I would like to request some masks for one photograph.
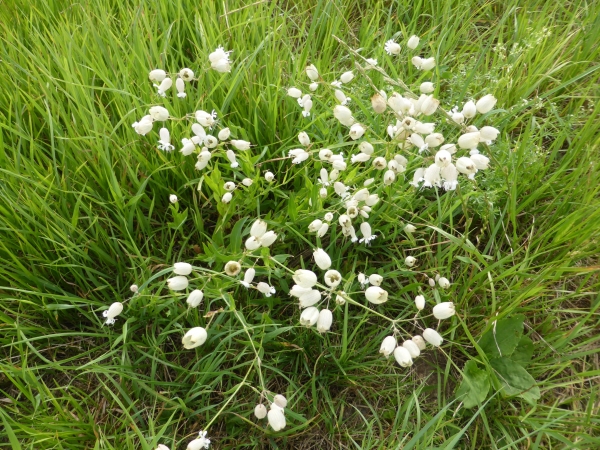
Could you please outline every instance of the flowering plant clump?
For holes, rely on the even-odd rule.
[[[250,344],[259,386],[254,388],[257,398],[253,413],[256,420],[266,419],[273,433],[287,427],[286,414],[298,399],[290,392],[290,406],[286,397],[265,386],[263,358],[269,358],[254,345],[253,328],[236,307],[248,298],[278,299],[295,307],[286,309],[290,317],[276,318],[324,335],[339,331],[341,318],[354,313],[372,316],[381,336],[378,358],[394,360],[399,370],[408,370],[424,352],[440,351],[447,340],[448,322],[467,311],[458,311],[452,293],[451,268],[427,268],[428,258],[414,247],[415,235],[433,230],[419,218],[419,211],[408,212],[395,206],[406,192],[417,197],[452,195],[463,186],[476,185],[483,172],[492,168],[493,145],[500,135],[491,118],[497,99],[487,92],[459,106],[443,109],[442,94],[433,74],[438,61],[426,51],[417,35],[404,40],[390,39],[381,45],[391,62],[401,61],[413,65],[418,82],[391,78],[377,58],[366,58],[346,46],[355,64],[338,74],[326,73],[310,63],[282,93],[297,112],[295,139],[278,148],[279,157],[256,164],[258,148],[244,129],[222,117],[203,99],[202,108],[176,118],[160,101],[171,95],[182,101],[194,95],[195,70],[177,67],[171,74],[161,68],[150,70],[149,78],[156,91],[156,103],[131,125],[136,133],[154,142],[155,122],[160,122],[156,150],[169,153],[178,150],[204,181],[198,189],[206,193],[221,214],[230,214],[253,193],[258,202],[291,178],[301,179],[303,201],[289,199],[293,224],[278,221],[273,211],[262,211],[253,216],[241,217],[231,232],[231,245],[213,252],[219,256],[179,262],[132,289],[136,297],[165,287],[191,311],[202,310],[206,313],[187,315],[188,328],[181,330],[181,351],[211,352],[211,321],[219,311],[206,311],[208,299],[219,301],[230,312]],[[373,247],[387,245],[398,249],[392,261],[398,269],[387,274],[365,260]],[[226,77],[234,65],[229,52],[220,47],[206,57],[210,68]],[[301,236],[302,260],[277,253],[280,242]],[[386,235],[390,220],[395,221],[406,239],[404,244],[389,241]],[[121,303],[115,303],[104,313],[107,325],[114,324],[116,315],[128,313]],[[208,448],[210,441],[203,430],[198,438],[189,443],[188,449]],[[174,217],[186,194],[169,195]],[[328,134],[320,133],[314,123],[333,131]],[[409,282],[400,294],[397,286],[404,284],[401,275]],[[177,93],[170,91],[174,78]]]

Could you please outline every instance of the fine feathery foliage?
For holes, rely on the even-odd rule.
[[[0,444],[7,448],[199,449],[204,448],[600,448],[598,385],[599,230],[598,169],[600,5],[595,3],[499,2],[357,2],[346,0],[299,2],[116,2],[12,2],[1,9],[0,156]]]

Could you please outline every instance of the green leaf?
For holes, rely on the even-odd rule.
[[[517,396],[522,398],[528,402],[534,404],[540,397],[540,391],[536,384],[535,380],[521,365],[507,357],[503,357],[490,360],[491,365],[495,371],[502,386],[502,392],[507,396]]]
[[[489,391],[490,385],[489,374],[484,370],[479,369],[476,362],[471,360],[466,363],[463,372],[463,379],[457,391],[456,395],[458,400],[463,402],[464,408],[471,408],[483,403]]]
[[[234,253],[239,252],[242,244],[242,229],[244,225],[248,218],[249,217],[245,217],[237,221],[230,234],[231,237],[230,240],[229,250]]]
[[[512,360],[517,363],[524,367],[528,366],[531,360],[533,353],[534,349],[532,340],[528,336],[523,336],[520,340],[515,350],[511,356]]]
[[[521,338],[523,331],[523,324],[525,317],[522,315],[517,315],[513,317],[497,320],[491,329],[481,337],[478,343],[489,358],[497,358],[503,356],[509,356],[513,353]]]

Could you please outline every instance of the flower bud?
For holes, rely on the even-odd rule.
[[[450,283],[448,279],[444,277],[440,277],[438,280],[438,283],[441,288],[445,289],[449,288],[451,284]]]
[[[285,396],[280,394],[278,394],[274,396],[273,403],[280,408],[283,409],[287,407],[288,402]]]
[[[415,305],[419,311],[423,310],[425,306],[425,297],[422,295],[417,295],[415,298]]]
[[[300,324],[307,327],[311,327],[317,323],[319,316],[319,311],[315,306],[310,306],[302,311],[300,318]]]
[[[169,199],[170,203],[174,204],[178,202],[178,197],[176,195],[172,194],[169,197]]]
[[[346,297],[345,299],[346,293],[343,291],[339,291],[338,295],[336,295],[335,301],[337,305],[343,306],[346,302]]]
[[[139,289],[138,285],[136,284],[132,284],[130,287],[130,291],[133,293],[137,293]]]
[[[166,75],[167,75],[165,71],[160,69],[156,69],[149,72],[149,80],[153,82],[158,83],[162,82],[166,77]]]
[[[307,66],[305,70],[307,75],[311,81],[315,81],[319,79],[319,74],[317,68],[312,64],[308,66]]]
[[[473,118],[476,114],[477,113],[477,109],[475,103],[472,101],[468,101],[463,107],[462,113],[465,118],[470,119],[468,118]]]
[[[307,133],[305,132],[300,132],[298,135],[298,139],[301,144],[302,145],[306,146],[310,145],[310,139]]]
[[[440,320],[446,319],[454,315],[456,311],[453,302],[443,302],[433,307],[433,313],[434,317]]]
[[[482,114],[484,114],[490,111],[495,105],[497,101],[497,100],[493,95],[489,94],[483,97],[477,101],[476,106],[477,111]]]
[[[198,289],[191,291],[186,301],[187,304],[191,307],[196,307],[202,302],[203,298],[204,295],[202,291]]]
[[[239,274],[241,270],[241,265],[236,261],[230,261],[228,262],[227,262],[224,268],[225,273],[229,276],[231,277],[235,276]]]
[[[287,95],[293,98],[298,98],[302,97],[302,92],[298,89],[294,87],[288,88]]]
[[[263,247],[268,247],[272,245],[274,243],[278,236],[274,231],[268,231],[260,238],[259,239],[260,245]]]
[[[175,276],[175,277],[167,279],[168,288],[175,291],[183,290],[187,288],[188,286],[188,279],[184,276]]]
[[[500,132],[499,131],[499,130],[493,127],[489,126],[485,126],[481,128],[480,133],[481,140],[486,141],[494,141],[497,137]]]
[[[352,71],[346,71],[348,72],[344,72],[340,77],[340,81],[345,84],[346,84],[352,81],[354,77],[354,75]]]
[[[233,197],[231,192],[226,192],[222,197],[222,202],[224,203],[228,203],[232,200],[232,196]]]
[[[296,284],[303,288],[311,288],[317,283],[318,279],[316,274],[309,270],[299,269],[295,271],[295,272],[292,278]]]
[[[333,110],[334,116],[341,124],[346,126],[350,126],[354,123],[354,119],[353,119],[351,110],[347,107],[340,105],[336,105]]]
[[[383,277],[381,275],[377,274],[373,274],[368,277],[368,279],[370,284],[374,286],[380,286],[383,281]]]
[[[462,157],[457,159],[456,164],[456,169],[461,173],[469,176],[469,178],[473,178],[474,175],[478,170],[474,162],[470,158],[466,157]]]
[[[395,337],[391,335],[384,338],[384,339],[380,347],[379,353],[383,354],[386,358],[394,351],[397,346],[397,342]]]
[[[227,140],[230,136],[231,133],[229,128],[222,128],[224,129],[220,130],[217,136],[220,141],[222,141]]]
[[[476,148],[479,143],[481,139],[480,132],[472,132],[461,135],[458,139],[458,146],[463,149],[471,149]]]
[[[479,154],[472,154],[469,159],[474,163],[476,169],[480,170],[484,170],[488,169],[489,162],[490,160],[486,156]]]
[[[365,290],[365,295],[366,299],[370,302],[374,304],[380,304],[385,303],[388,299],[388,292],[378,286],[371,286]]]
[[[171,450],[167,446],[163,444],[159,444],[155,450]]]
[[[421,63],[421,69],[426,71],[431,70],[435,67],[436,64],[434,56],[429,58],[423,59]]]
[[[266,407],[262,404],[258,404],[255,406],[254,413],[254,414],[257,419],[262,419],[266,417],[267,415],[267,411]]]
[[[156,121],[166,121],[169,117],[169,113],[167,109],[161,106],[154,106],[149,109],[149,114],[155,122]]]
[[[183,262],[178,262],[174,264],[173,268],[173,272],[177,275],[189,275],[192,271],[193,268],[191,264]]]
[[[440,334],[436,331],[430,328],[426,328],[423,333],[423,337],[427,342],[436,347],[438,347],[443,343],[443,339]]]
[[[411,224],[407,224],[406,226],[405,224],[404,230],[405,232],[410,234],[415,232],[416,231],[416,227],[415,226]]]
[[[411,339],[418,347],[420,351],[422,351],[426,349],[426,344],[422,336],[418,335],[416,335],[411,338]]]
[[[245,248],[251,251],[258,249],[260,247],[260,243],[259,239],[254,236],[250,236],[245,242]]]
[[[274,179],[274,174],[271,172],[269,171],[265,173],[264,177],[267,182],[272,182]]]
[[[231,192],[231,191],[235,190],[236,186],[234,182],[229,181],[229,182],[224,183],[224,184],[223,188],[227,191]]]
[[[329,331],[331,327],[333,318],[331,310],[324,309],[319,312],[319,316],[317,322],[317,332],[323,333]]]
[[[309,224],[308,229],[309,232],[315,232],[320,228],[323,223],[321,220],[317,219],[316,219]]]
[[[182,342],[185,349],[192,349],[201,345],[204,344],[207,339],[207,332],[204,328],[200,327],[194,327],[187,332],[182,338]]]
[[[363,136],[366,130],[361,124],[357,123],[354,123],[350,128],[350,130],[349,135],[351,139],[356,140]]]
[[[331,266],[331,260],[329,256],[323,249],[318,248],[314,250],[313,255],[315,262],[322,270],[326,270],[330,268]]]
[[[423,82],[420,86],[420,92],[424,94],[428,94],[432,93],[435,89],[434,84],[431,82]]]
[[[245,178],[242,180],[242,184],[247,187],[249,187],[253,184],[253,180],[249,178]]]
[[[412,358],[409,351],[405,348],[401,346],[397,346],[393,353],[396,360],[398,364],[402,367],[410,367],[413,363]]]
[[[410,354],[411,357],[414,358],[418,357],[420,354],[420,350],[418,346],[414,341],[410,340],[403,342],[402,346],[407,349]]]
[[[380,170],[384,170],[387,166],[387,162],[385,158],[383,157],[377,157],[372,161],[372,165],[375,169]]]
[[[378,93],[371,97],[371,101],[372,107],[375,113],[379,114],[383,113],[386,109],[386,101],[381,94]]]

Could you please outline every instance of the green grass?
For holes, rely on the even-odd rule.
[[[600,448],[598,325],[600,300],[599,217],[600,4],[596,2],[497,1],[365,2],[350,0],[277,2],[87,1],[70,4],[53,1],[5,2],[0,9],[0,415],[0,446],[15,449],[154,449],[159,442],[180,449],[208,424],[214,448],[356,448],[373,449],[476,448],[510,449]],[[500,110],[489,119],[503,133],[493,150],[493,166],[482,182],[445,195],[404,189],[392,193],[373,216],[381,237],[368,249],[332,239],[321,242],[343,274],[374,269],[388,277],[388,290],[396,297],[384,310],[394,317],[412,318],[412,292],[425,280],[401,264],[409,250],[428,272],[449,276],[453,284],[447,296],[461,313],[444,325],[444,351],[428,350],[409,371],[378,356],[379,343],[388,332],[385,321],[348,305],[336,311],[333,332],[323,336],[297,326],[298,313],[288,297],[284,270],[270,262],[278,294],[268,301],[225,283],[208,286],[202,310],[188,312],[182,297],[164,290],[167,268],[180,259],[220,271],[224,262],[241,257],[239,231],[260,214],[286,238],[273,245],[273,255],[291,255],[284,264],[293,269],[309,263],[313,237],[304,236],[312,219],[306,198],[316,191],[289,161],[269,162],[297,144],[299,107],[284,94],[289,85],[305,86],[304,66],[313,62],[328,81],[353,67],[353,59],[335,37],[369,57],[377,57],[391,75],[415,81],[415,69],[384,56],[382,43],[400,30],[403,36],[418,34],[438,61],[433,81],[447,106],[490,92],[497,96]],[[216,110],[237,135],[255,144],[251,157],[241,157],[245,174],[274,170],[278,181],[265,191],[257,181],[246,196],[224,206],[213,200],[223,195],[210,189],[229,171],[222,161],[204,179],[180,153],[166,154],[155,150],[156,132],[141,138],[129,126],[157,101],[146,75],[154,67],[195,69],[199,80],[183,102],[170,95],[163,102],[176,117],[197,109]],[[537,406],[493,392],[489,401],[476,409],[461,409],[454,395],[465,362],[474,358],[487,367],[475,344],[496,317],[509,317],[525,314],[525,332],[534,342],[534,357],[528,369],[542,391]],[[288,427],[276,434],[251,415],[261,386],[253,348],[261,355],[265,387],[289,397]],[[315,120],[301,122],[315,142],[344,144],[342,126],[326,126],[327,105],[315,104]],[[102,326],[101,312],[110,303],[132,297],[128,287],[162,272],[152,286],[128,302],[115,327]],[[233,51],[233,71],[225,76],[207,70],[207,55],[220,44]],[[182,351],[181,337],[186,328],[211,321],[208,343],[196,350]],[[178,230],[168,227],[170,193],[176,193],[188,218]],[[407,238],[401,229],[408,220],[420,226],[413,238]],[[176,122],[169,125],[175,142],[189,125]],[[202,315],[220,308],[225,310],[205,320]]]

